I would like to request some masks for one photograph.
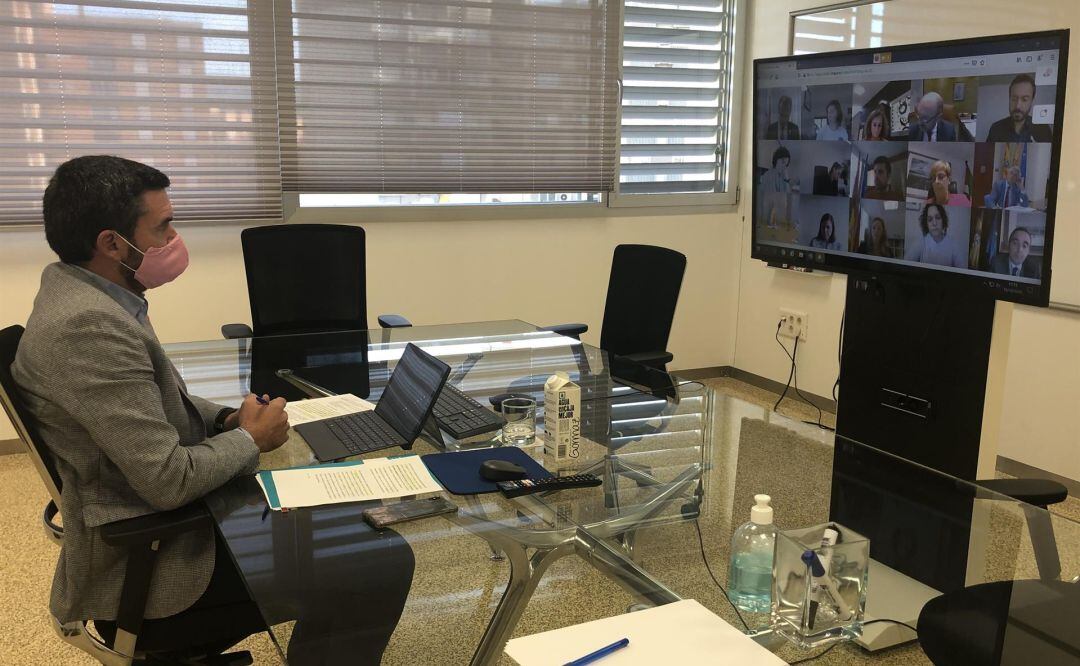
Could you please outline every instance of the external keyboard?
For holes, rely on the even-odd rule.
[[[403,443],[402,437],[372,411],[344,415],[325,420],[326,427],[345,447],[350,453],[355,455],[390,447],[399,446]]]
[[[439,427],[447,432],[456,439],[461,439],[498,430],[505,424],[505,419],[500,415],[485,407],[450,384],[446,384],[440,393],[433,409],[433,414]]]

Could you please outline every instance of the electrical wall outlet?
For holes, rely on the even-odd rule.
[[[807,328],[808,320],[807,313],[785,308],[780,308],[780,317],[782,324],[779,331],[780,336],[792,339],[798,339],[804,342],[807,340]]]

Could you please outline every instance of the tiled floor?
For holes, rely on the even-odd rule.
[[[464,665],[497,603],[508,576],[508,564],[490,560],[485,542],[446,523],[438,549],[417,549],[417,573],[404,617],[384,657],[384,664],[415,665],[419,664]],[[0,664],[90,664],[92,660],[58,640],[48,626],[47,599],[57,550],[40,529],[40,513],[47,497],[34,469],[24,455],[0,456],[0,533],[5,547],[0,594]],[[547,628],[554,613],[566,624],[622,613],[633,600],[622,589],[578,558],[568,557],[556,562],[543,578],[518,625],[516,635],[526,635]],[[653,543],[643,536],[640,551],[655,567],[664,568],[674,587],[682,580],[707,580],[694,529],[685,524],[665,536],[685,543],[685,547]],[[921,664],[930,663],[915,644],[870,655],[853,646],[841,645],[816,662],[823,664]],[[744,400],[771,407],[777,395],[730,379],[715,379],[707,383]],[[266,635],[249,637],[242,646],[252,651],[260,665],[281,663]],[[722,540],[721,529],[706,534],[705,549],[720,580],[726,580],[726,565],[715,544]],[[817,410],[789,398],[779,411],[795,419],[817,420]],[[714,585],[692,594],[723,614],[728,613]],[[1080,518],[1080,500],[1072,499],[1062,510]],[[808,654],[781,653],[791,660]],[[833,425],[833,415],[825,414],[824,423]],[[401,532],[409,539],[410,523]],[[569,606],[566,599],[578,600]]]

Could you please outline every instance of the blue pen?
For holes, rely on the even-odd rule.
[[[582,666],[593,662],[609,654],[627,646],[629,643],[629,638],[622,638],[622,639],[577,659],[567,663],[563,666]]]
[[[269,405],[269,401],[265,400],[263,397],[256,395],[256,399],[259,404],[264,405]]]

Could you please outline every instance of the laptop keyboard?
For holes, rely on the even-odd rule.
[[[440,428],[447,432],[456,439],[460,439],[498,430],[505,424],[505,419],[500,415],[485,407],[450,384],[445,384],[432,411]]]
[[[387,424],[375,416],[374,412],[369,411],[345,415],[325,420],[325,424],[329,431],[341,442],[351,455],[360,454],[376,450],[403,445],[403,438]]]

